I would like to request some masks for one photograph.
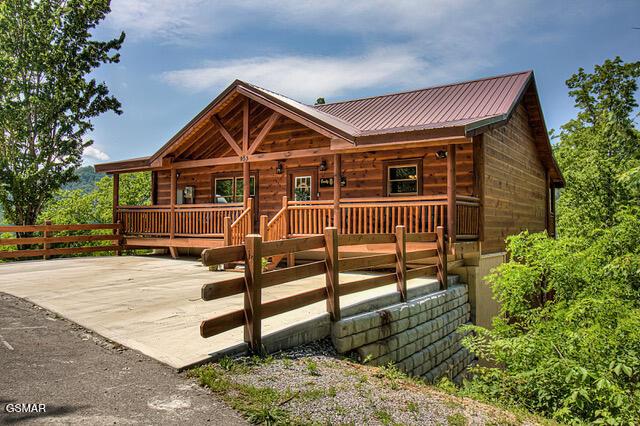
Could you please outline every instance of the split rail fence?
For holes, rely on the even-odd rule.
[[[122,226],[120,223],[114,224],[52,224],[48,221],[43,225],[9,226],[0,226],[0,246],[15,246],[16,250],[0,250],[0,259],[12,259],[32,257],[41,257],[46,260],[53,256],[112,251],[119,254],[123,248]],[[69,235],[55,235],[62,232],[95,231],[98,230],[105,231],[106,233],[82,235],[75,234]],[[107,241],[109,245],[75,245],[79,243],[102,242]],[[15,233],[17,237],[7,238],[2,238],[2,234]],[[71,243],[71,247],[59,247],[63,244],[67,245]]]
[[[442,289],[447,288],[447,248],[443,227],[437,227],[436,233],[406,233],[405,226],[396,226],[395,233],[383,234],[338,234],[336,227],[326,227],[323,235],[266,241],[258,234],[246,235],[245,244],[204,250],[202,254],[203,265],[208,266],[238,262],[245,262],[244,276],[204,285],[201,291],[202,300],[209,301],[244,293],[244,308],[203,321],[199,329],[202,337],[211,337],[240,326],[244,326],[244,338],[252,351],[260,351],[262,335],[261,320],[325,300],[332,321],[340,320],[340,296],[359,292],[395,283],[403,301],[407,298],[407,280],[435,274]],[[262,301],[262,289],[322,274],[325,274],[325,286],[264,303]],[[315,249],[325,249],[325,260],[264,272],[262,259]],[[344,246],[368,244],[391,244],[395,244],[395,252],[340,258],[339,248]],[[366,269],[395,264],[395,272],[379,275],[353,282],[340,283],[339,273]],[[407,243],[427,243],[424,249],[407,251]],[[411,269],[407,269],[407,263],[427,259],[427,265]],[[436,259],[432,264],[428,259]]]

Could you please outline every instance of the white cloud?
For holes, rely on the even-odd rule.
[[[160,78],[174,86],[191,91],[214,91],[224,87],[237,77],[303,101],[313,101],[317,96],[335,97],[353,90],[388,86],[413,88],[435,83],[465,79],[495,65],[502,58],[501,49],[515,39],[533,41],[545,35],[536,27],[542,17],[564,20],[556,4],[539,0],[399,0],[392,2],[385,0],[334,0],[312,1],[288,0],[137,0],[113,0],[111,23],[137,37],[147,37],[161,43],[194,43],[200,46],[215,43],[216,33],[225,32],[232,34],[248,29],[256,34],[256,43],[261,42],[259,32],[263,28],[289,29],[299,35],[307,32],[345,37],[345,42],[357,40],[359,44],[339,46],[337,54],[288,53],[286,43],[275,47],[275,53],[229,59],[203,60],[201,65],[174,69],[161,74]],[[357,53],[351,53],[356,46],[362,49]]]
[[[90,162],[101,161],[106,161],[110,159],[110,157],[108,154],[93,146],[89,146],[84,149],[83,156],[86,160]]]
[[[280,56],[210,62],[201,67],[166,72],[161,75],[162,79],[175,86],[195,91],[220,89],[238,78],[303,101],[311,102],[320,96],[329,98],[339,96],[349,91],[375,86],[382,87],[391,81],[396,86],[412,86],[429,83],[438,79],[438,72],[428,73],[431,67],[428,61],[405,51],[378,49],[365,55],[348,57],[296,56]]]
[[[207,8],[207,1],[203,0],[113,0],[111,4],[112,12],[108,15],[107,24],[120,30],[124,30],[135,39],[152,37],[158,39],[175,42],[207,33],[209,28],[199,12],[202,8]]]

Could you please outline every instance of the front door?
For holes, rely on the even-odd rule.
[[[289,198],[294,201],[308,201],[317,199],[317,186],[316,188],[317,172],[315,169],[301,169],[297,170],[289,171]]]

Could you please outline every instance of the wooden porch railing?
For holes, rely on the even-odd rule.
[[[247,202],[247,208],[231,223],[231,218],[226,219],[223,236],[226,245],[235,245],[243,243],[246,235],[251,234],[253,230],[254,213],[253,204],[254,200],[250,197]]]
[[[421,196],[417,197],[395,197],[352,199],[344,199],[340,201],[341,232],[345,234],[378,233],[390,233],[399,225],[404,225],[409,233],[420,232],[435,232],[438,226],[444,226],[446,222],[446,196]]]
[[[339,224],[334,224],[334,202],[329,200],[317,201],[288,201],[284,196],[282,208],[267,225],[264,239],[271,240],[297,236],[322,234],[325,228],[337,225],[340,234],[374,234],[393,233],[396,226],[404,225],[409,233],[434,232],[440,226],[447,227],[447,196],[420,196],[418,197],[385,197],[350,199],[341,199],[339,203]],[[456,234],[462,239],[470,239],[477,238],[479,234],[479,198],[458,195],[456,205]]]
[[[0,259],[11,259],[42,256],[45,260],[57,255],[70,255],[74,254],[111,251],[119,253],[122,248],[121,224],[52,224],[47,221],[45,225],[17,226],[0,226]],[[92,234],[53,235],[62,232],[94,231],[107,231],[107,233]],[[16,238],[2,238],[2,234],[15,233]],[[93,245],[79,244],[77,243],[108,242],[107,244]],[[26,249],[18,250],[18,246],[30,246]],[[7,249],[13,245],[15,250]]]
[[[226,204],[200,204],[176,205],[174,213],[175,221],[175,236],[186,237],[222,237],[224,232],[224,218],[229,217],[234,222],[242,213],[242,203],[228,203]],[[124,235],[148,236],[171,236],[171,207],[155,205],[153,206],[117,206],[117,219],[123,224],[123,231]]]
[[[478,197],[464,196],[456,196],[456,238],[462,240],[475,239],[479,237],[480,229],[480,201]]]
[[[402,301],[407,299],[407,280],[427,275],[436,275],[443,289],[447,288],[447,246],[443,227],[438,227],[436,233],[406,233],[405,226],[397,226],[391,234],[339,235],[336,227],[326,227],[322,235],[264,242],[260,235],[247,235],[245,244],[205,250],[202,254],[203,264],[207,266],[241,261],[245,262],[244,276],[204,285],[201,291],[202,300],[207,301],[244,293],[244,309],[217,316],[201,323],[200,332],[202,337],[210,337],[240,326],[245,328],[245,340],[253,351],[261,351],[261,320],[327,299],[327,309],[333,321],[341,319],[340,296],[395,283]],[[263,303],[261,289],[321,274],[325,275],[326,286]],[[296,252],[324,248],[326,255],[324,260],[267,272],[263,272],[262,259],[266,257],[291,254]],[[384,244],[395,243],[395,253],[374,254],[370,256],[339,258],[339,247],[360,244]],[[395,263],[395,272],[340,284],[339,272],[371,268]],[[407,263],[419,260],[436,258],[435,263],[412,269],[407,269]],[[422,250],[407,251],[407,242],[435,243],[430,247]]]

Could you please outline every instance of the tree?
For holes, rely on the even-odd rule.
[[[465,346],[500,368],[478,367],[464,389],[465,393],[522,407],[570,424],[635,424],[640,416],[640,189],[639,181],[640,139],[633,117],[640,62],[625,64],[619,57],[595,67],[593,74],[581,69],[566,82],[579,112],[576,118],[563,126],[556,154],[567,184],[559,199],[558,211],[559,239],[551,239],[544,233],[532,234],[524,233],[508,238],[509,261],[499,265],[487,278],[501,307],[491,330],[475,327],[467,327],[477,333],[466,336]]]
[[[569,235],[582,235],[586,232],[614,225],[617,211],[626,206],[640,206],[638,194],[638,168],[640,164],[640,134],[634,126],[633,111],[638,106],[635,97],[638,88],[637,80],[640,76],[640,62],[625,63],[617,57],[596,66],[593,73],[586,73],[582,68],[566,81],[579,112],[577,117],[563,126],[555,153],[566,180],[566,187],[558,202],[559,232]]]
[[[103,64],[119,62],[119,51],[126,35],[122,33],[118,38],[106,41],[95,41],[90,33],[106,16],[110,9],[110,0],[12,0],[0,2],[0,199],[7,221],[19,225],[34,224],[45,205],[63,185],[77,179],[73,171],[80,166],[83,150],[94,142],[85,137],[93,128],[91,119],[109,110],[121,114],[121,103],[109,93],[107,85],[89,77],[90,73]]]
[[[87,192],[83,189],[66,189],[60,190],[42,212],[39,219],[41,221],[50,220],[54,223],[63,224],[112,223],[113,187],[113,179],[109,176],[105,176],[97,182],[93,191]],[[150,204],[151,186],[151,174],[147,172],[140,172],[121,175],[120,184],[120,200],[123,205],[145,205]]]

